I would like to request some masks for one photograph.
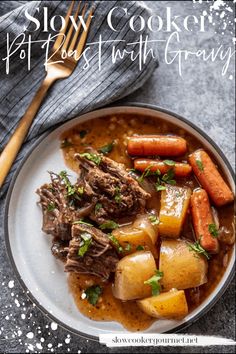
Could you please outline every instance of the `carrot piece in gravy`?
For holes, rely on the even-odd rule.
[[[233,201],[234,197],[230,189],[220,174],[216,166],[213,162],[208,154],[204,150],[200,149],[192,153],[189,157],[189,161],[193,169],[194,174],[196,175],[199,181],[202,186],[208,193],[210,197],[216,206],[222,206]]]
[[[218,239],[211,234],[211,228],[214,223],[209,200],[207,193],[204,189],[196,189],[192,194],[190,203],[194,229],[196,237],[199,240],[202,247],[209,252],[214,253],[218,253],[219,249],[219,244]]]
[[[146,156],[150,155],[169,156],[179,156],[185,154],[187,149],[187,145],[186,140],[180,137],[172,135],[144,135],[142,136],[133,136],[128,139],[128,144],[127,149],[129,154],[135,156]]]
[[[169,170],[173,168],[175,176],[178,177],[185,177],[189,176],[192,171],[192,167],[189,164],[185,163],[176,162],[172,162],[169,160],[163,161],[151,159],[143,159],[139,158],[141,159],[135,159],[134,162],[134,168],[139,171],[143,172],[148,169],[152,172],[158,171],[159,170],[161,174],[164,174]]]

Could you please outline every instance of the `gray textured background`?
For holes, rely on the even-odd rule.
[[[125,99],[121,102],[135,101],[155,104],[173,110],[196,124],[206,132],[216,141],[226,155],[232,165],[234,164],[235,96],[234,62],[232,62],[226,76],[221,76],[222,62],[218,57],[214,63],[204,62],[199,59],[191,59],[183,64],[183,77],[178,76],[177,64],[166,65],[163,58],[164,45],[159,45],[160,67],[141,89]],[[59,327],[54,331],[50,328],[51,321],[44,315],[28,300],[18,284],[7,257],[3,240],[1,240],[0,254],[1,264],[0,282],[1,286],[0,299],[1,306],[0,317],[0,352],[13,353],[31,351],[41,351],[36,343],[41,343],[44,352],[50,352],[63,353],[67,352],[78,353],[95,353],[99,352],[120,353],[142,353],[144,348],[129,348],[109,349],[96,343],[80,338]],[[217,304],[203,317],[183,332],[187,333],[215,335],[235,338],[235,279]],[[214,26],[210,25],[207,33],[197,34],[193,31],[189,33],[181,33],[181,49],[205,49],[209,50],[222,44],[226,47],[233,45],[233,29],[234,13],[223,7],[218,11],[212,10]],[[147,1],[148,5],[154,9],[156,13],[163,15],[167,6],[171,6],[174,13],[183,16],[190,14],[198,15],[205,10],[209,14],[211,2],[171,1]],[[212,347],[201,348],[163,348],[146,347],[145,352],[197,353],[236,352],[234,347]],[[167,38],[167,34],[158,32],[158,38]],[[30,339],[26,336],[28,332],[34,332],[34,338]],[[10,280],[14,280],[14,287],[9,289],[8,284]],[[228,0],[227,5],[233,9],[233,2]],[[224,10],[226,16],[219,18]],[[226,21],[228,27],[223,28]]]

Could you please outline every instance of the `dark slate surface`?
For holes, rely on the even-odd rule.
[[[206,132],[216,141],[233,166],[234,160],[234,104],[235,100],[233,62],[232,62],[226,75],[221,76],[222,62],[218,57],[213,64],[199,59],[191,59],[183,63],[183,74],[181,78],[178,74],[178,68],[176,62],[168,66],[164,61],[164,44],[159,45],[160,67],[142,89],[126,98],[123,102],[135,101],[155,104],[173,110],[196,124]],[[55,331],[51,327],[51,321],[36,308],[27,298],[20,287],[17,281],[6,255],[6,251],[3,240],[1,240],[0,257],[1,261],[0,272],[0,282],[1,286],[0,297],[1,308],[0,315],[0,352],[13,353],[35,351],[63,353],[67,352],[80,353],[142,353],[144,348],[117,348],[109,349],[101,345],[76,336],[59,327]],[[210,25],[207,33],[195,34],[197,32],[181,33],[180,49],[207,49],[217,48],[222,44],[227,47],[233,44],[233,29],[234,13],[229,10],[233,8],[233,2],[229,1],[218,10],[216,6],[210,10],[211,2],[171,1],[146,2],[154,9],[155,13],[163,15],[167,6],[171,6],[174,14],[184,16],[192,14],[198,15],[204,11],[212,15],[215,25]],[[205,334],[235,338],[235,279],[216,305],[204,316],[185,330],[184,333]],[[235,353],[235,347],[213,347],[173,348],[145,348],[145,352],[194,353]],[[158,33],[157,38],[166,38],[170,35],[163,33]],[[29,332],[35,333],[33,338],[26,337]],[[14,279],[14,287],[10,287]]]

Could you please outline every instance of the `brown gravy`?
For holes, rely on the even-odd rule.
[[[80,124],[63,134],[61,139],[69,142],[68,147],[63,148],[63,154],[67,166],[78,173],[78,166],[73,157],[76,152],[83,152],[86,146],[91,146],[96,149],[114,141],[115,143],[113,150],[108,156],[114,160],[125,164],[127,168],[132,168],[132,161],[126,152],[127,137],[136,134],[175,134],[185,138],[188,143],[188,151],[186,155],[176,160],[183,161],[187,161],[187,155],[195,150],[202,147],[202,143],[192,135],[170,123],[144,116],[126,115],[119,114],[115,116],[109,116]],[[91,319],[98,321],[115,321],[119,322],[127,329],[133,331],[138,331],[146,329],[152,324],[154,320],[139,309],[135,301],[131,301],[123,302],[113,297],[112,292],[112,286],[111,282],[102,286],[103,292],[96,306],[89,304],[87,300],[82,300],[81,297],[83,290],[92,285],[99,284],[99,280],[94,277],[75,274],[70,274],[68,279],[70,288],[80,312]],[[221,250],[219,254],[212,256],[209,262],[208,278],[208,282],[198,288],[185,290],[190,312],[197,307],[214,289],[222,277],[229,261],[232,251],[232,247],[221,243]],[[219,222],[233,232],[232,226],[234,219],[234,210],[233,205],[229,205],[222,208],[218,208]],[[199,184],[192,174],[188,179],[177,179],[177,186],[186,185],[194,190]],[[190,216],[188,216],[184,226],[183,232],[184,238],[193,239]],[[159,212],[159,202],[156,197],[149,203],[148,207],[155,208]]]
[[[116,321],[122,324],[126,328],[131,331],[139,331],[144,330],[150,326],[155,320],[141,311],[135,301],[129,301],[123,302],[113,296],[112,291],[112,286],[111,282],[103,284],[95,277],[70,273],[68,280],[70,289],[74,297],[77,306],[81,313],[92,320],[101,321]],[[101,284],[103,291],[96,305],[94,306],[90,304],[87,300],[83,300],[81,297],[82,291],[89,286]]]

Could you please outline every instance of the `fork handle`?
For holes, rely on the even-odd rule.
[[[48,90],[55,80],[54,78],[46,76],[40,87],[36,93],[33,99],[27,109],[24,115],[19,122],[15,131],[8,142],[4,149],[0,155],[0,188],[1,188],[8,173],[25,139],[30,128],[34,118],[39,109],[42,102]]]

